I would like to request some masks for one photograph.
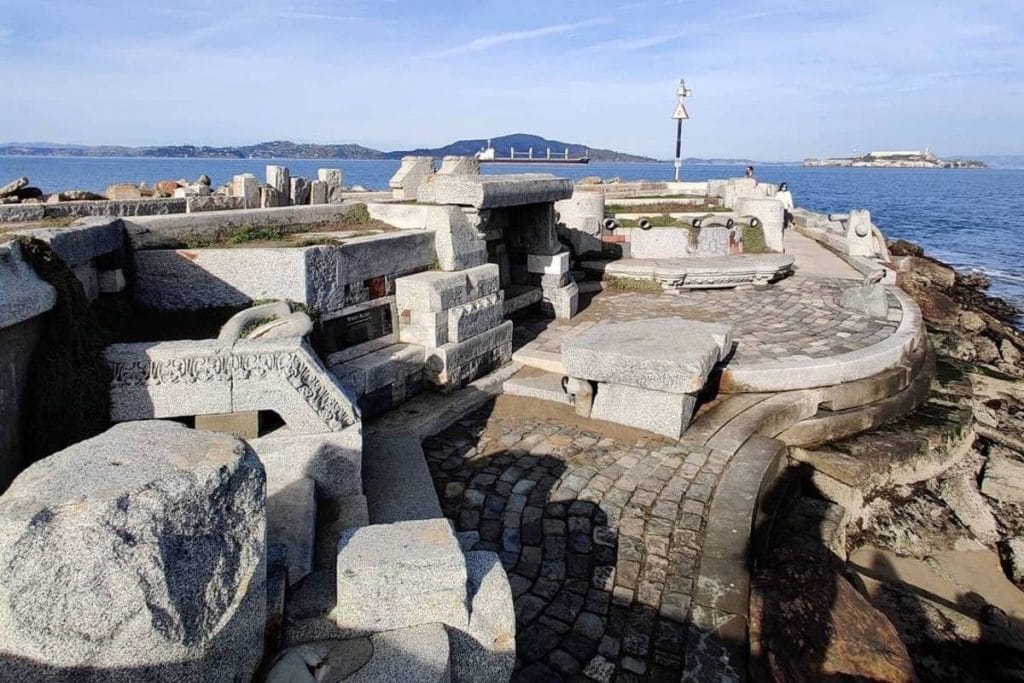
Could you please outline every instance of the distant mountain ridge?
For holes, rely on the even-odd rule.
[[[277,141],[262,142],[254,145],[222,147],[187,145],[129,147],[112,145],[94,146],[40,142],[0,143],[0,156],[134,157],[169,158],[214,158],[237,159],[258,158],[327,159],[397,159],[409,155],[416,155],[440,157],[447,155],[470,156],[486,146],[487,139],[469,139],[456,141],[444,147],[384,152],[354,144],[320,144]],[[509,156],[511,148],[525,156],[529,148],[533,148],[534,156],[544,156],[549,147],[553,156],[564,154],[568,147],[570,157],[588,154],[594,161],[655,161],[647,157],[549,139],[529,134],[514,134],[490,138],[498,157]]]

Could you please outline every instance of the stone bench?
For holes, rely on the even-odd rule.
[[[575,395],[577,412],[585,416],[635,427],[679,439],[690,422],[697,398],[714,366],[732,351],[731,327],[723,324],[698,322],[674,318],[661,318],[595,326],[562,344],[562,362],[570,379],[567,390]]]
[[[794,256],[783,254],[741,254],[728,256],[675,259],[623,259],[612,261],[591,260],[582,262],[582,268],[590,274],[605,277],[651,280],[658,282],[665,290],[723,288],[730,288],[742,285],[765,285],[791,275],[794,262]]]

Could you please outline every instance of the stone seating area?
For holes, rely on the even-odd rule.
[[[687,428],[698,398],[713,367],[732,351],[731,328],[722,324],[695,322],[672,318],[663,318],[595,326],[567,340],[562,346],[562,359],[569,381],[567,392],[574,395],[577,413],[583,416],[624,424],[678,439]]]
[[[741,285],[763,285],[778,281],[791,273],[794,261],[793,257],[782,254],[740,254],[740,255],[699,258],[663,259],[622,259],[613,261],[593,260],[581,262],[582,269],[596,278],[623,278],[655,281],[665,289],[706,289],[735,287]]]

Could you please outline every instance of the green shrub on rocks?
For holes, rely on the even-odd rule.
[[[364,203],[356,203],[351,210],[345,217],[350,221],[356,223],[367,223],[371,221],[371,217],[368,211],[367,205]]]
[[[21,239],[22,253],[39,277],[54,287],[57,293],[55,306],[43,316],[40,338],[30,362],[24,402],[24,440],[26,455],[36,460],[102,432],[109,426],[109,391],[110,375],[103,358],[107,336],[91,307],[81,284],[69,266],[56,255],[47,243],[33,239]]]
[[[749,225],[742,226],[743,234],[743,252],[751,254],[769,253],[770,251],[766,245],[764,231],[761,226],[754,227]]]
[[[605,279],[608,289],[620,291],[649,292],[654,292],[658,293],[662,292],[662,287],[657,281],[644,279],[632,278],[626,278],[610,276]]]

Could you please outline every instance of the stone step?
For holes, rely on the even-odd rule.
[[[785,445],[775,439],[754,435],[745,441],[727,465],[711,500],[700,566],[697,577],[685,654],[685,670],[696,680],[745,680],[747,664],[747,621],[749,613],[750,587],[749,559],[758,524],[773,516],[773,511],[762,508],[785,463]]]
[[[529,367],[563,376],[566,374],[560,353],[548,352],[535,349],[529,347],[525,347],[513,353],[512,360],[524,366]]]
[[[407,433],[379,433],[365,436],[363,454],[363,480],[371,524],[383,524],[402,521],[439,518],[443,516],[421,445],[420,437]]]
[[[355,395],[364,417],[376,415],[387,411],[420,393],[422,389],[422,377],[425,358],[425,348],[419,345],[398,343],[359,357],[333,365],[330,369],[336,378]]]
[[[925,366],[911,384],[897,394],[870,404],[838,411],[821,411],[778,434],[779,438],[791,446],[806,446],[830,442],[873,429],[912,411],[926,399],[929,393],[934,372],[934,353],[929,349],[929,357],[925,362]]]
[[[530,306],[540,303],[543,293],[541,288],[521,285],[511,285],[504,289],[505,294],[504,307],[504,315],[507,317]]]
[[[571,396],[565,392],[562,386],[563,375],[541,371],[531,368],[525,368],[504,383],[503,390],[505,394],[539,399],[572,406],[573,401]]]

